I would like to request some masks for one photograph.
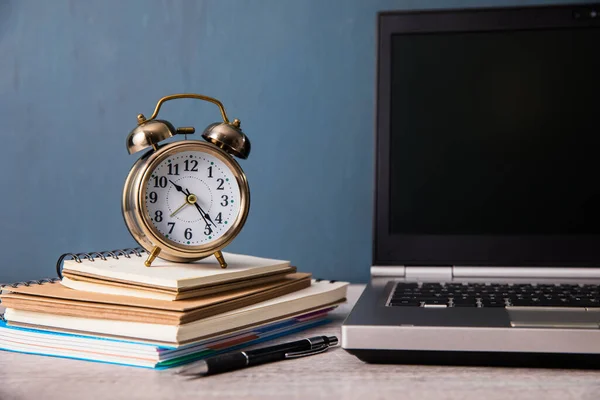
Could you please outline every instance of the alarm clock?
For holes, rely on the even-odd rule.
[[[175,262],[188,262],[214,255],[222,268],[228,267],[221,250],[235,238],[243,227],[249,213],[250,195],[247,178],[235,158],[246,159],[250,152],[250,141],[242,131],[238,118],[230,122],[221,102],[214,98],[198,94],[174,94],[160,99],[151,117],[147,119],[140,113],[137,118],[138,125],[128,135],[126,144],[129,154],[147,150],[134,164],[125,181],[122,199],[122,212],[127,227],[134,239],[150,254],[144,264],[149,267],[156,257]],[[219,107],[223,121],[210,124],[201,135],[204,140],[189,140],[186,136],[195,133],[194,127],[175,128],[169,121],[156,119],[162,105],[167,101],[184,98],[196,99],[213,103]],[[179,135],[184,135],[186,140],[163,142]]]

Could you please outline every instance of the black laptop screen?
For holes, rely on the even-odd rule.
[[[396,34],[392,38],[390,181],[390,234],[583,235],[600,234],[600,29],[580,28],[522,31],[415,34]]]

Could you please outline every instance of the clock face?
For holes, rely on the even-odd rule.
[[[214,155],[200,151],[182,151],[168,156],[153,169],[145,186],[145,210],[147,219],[165,239],[178,245],[189,246],[198,246],[207,245],[223,236],[235,222],[240,211],[240,188],[233,172],[226,164]]]

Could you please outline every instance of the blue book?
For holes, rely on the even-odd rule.
[[[46,330],[9,326],[6,321],[0,319],[0,350],[83,360],[158,369],[169,368],[245,347],[324,324],[328,322],[327,315],[332,308],[319,311],[265,325],[207,339],[180,346],[157,345],[142,341],[124,340],[91,335],[75,334]]]

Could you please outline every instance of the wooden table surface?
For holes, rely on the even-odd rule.
[[[21,354],[0,351],[0,400],[25,399],[108,399],[221,399],[225,398],[250,399],[359,399],[366,400],[386,398],[419,399],[482,399],[486,400],[503,399],[582,399],[591,400],[600,399],[600,372],[580,370],[562,370],[384,365],[365,364],[339,347],[322,354],[291,361],[279,362],[206,378],[189,379],[178,376],[171,370],[159,371],[72,360]],[[352,285],[349,289],[349,303],[334,311],[334,323],[279,340],[284,341],[316,334],[340,335],[340,326],[363,289],[363,285]]]

